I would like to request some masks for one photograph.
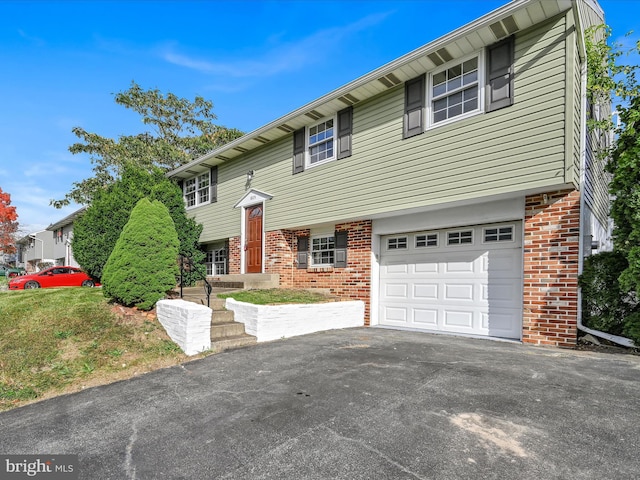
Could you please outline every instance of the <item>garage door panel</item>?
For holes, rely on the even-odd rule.
[[[435,329],[437,328],[438,310],[436,309],[429,309],[413,308],[413,321],[416,326],[421,327]]]
[[[414,284],[413,293],[413,299],[419,299],[438,300],[438,284]]]
[[[519,249],[512,249],[510,250],[491,250],[484,255],[482,261],[482,271],[487,273],[513,275],[514,269],[513,270],[514,263],[518,263],[521,254]]]
[[[434,262],[416,262],[414,270],[416,273],[430,273],[437,274],[440,270],[438,261]]]
[[[401,263],[399,264],[390,264],[385,266],[385,269],[386,273],[391,275],[394,274],[407,274],[408,272],[408,265],[405,263]]]
[[[405,283],[387,283],[385,286],[385,296],[388,298],[399,298],[403,299],[407,298],[408,289],[408,285]]]
[[[394,324],[394,322],[400,326],[406,324],[408,319],[407,312],[408,314],[406,307],[385,307],[384,311],[386,320]]]
[[[415,244],[412,233],[400,234],[408,237],[409,248],[405,251],[383,251],[380,263],[380,323],[384,325],[409,327],[431,331],[440,331],[511,338],[520,338],[522,323],[522,252],[520,234],[516,234],[513,241],[483,243],[482,225],[464,228],[474,229],[473,239],[477,243],[470,245],[440,245],[436,251],[411,247]],[[440,238],[447,238],[446,230],[427,233],[438,233]]]
[[[456,301],[460,300],[474,302],[474,284],[446,284],[445,287],[444,300],[452,300]]]
[[[465,311],[445,310],[443,318],[443,328],[458,331],[461,327],[470,330],[474,329],[473,328],[474,311]]]
[[[507,338],[516,338],[519,336],[520,328],[519,324],[520,314],[520,310],[509,309],[505,309],[502,311],[494,311],[492,308],[492,311],[483,314],[483,327],[488,333],[486,334],[493,336]]]
[[[476,266],[473,260],[469,261],[465,260],[463,261],[459,261],[449,260],[444,263],[444,274],[472,274],[476,272]]]

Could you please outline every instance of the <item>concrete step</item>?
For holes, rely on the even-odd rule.
[[[253,336],[246,334],[234,336],[216,340],[211,342],[211,349],[213,350],[220,351],[238,348],[240,348],[257,344],[257,340],[255,336]]]
[[[241,336],[245,334],[244,324],[237,322],[230,322],[226,323],[216,323],[211,325],[211,338],[212,342],[217,340],[226,338],[231,337]]]
[[[221,324],[234,322],[234,312],[230,310],[213,310],[211,317],[211,321],[212,325],[217,324]]]

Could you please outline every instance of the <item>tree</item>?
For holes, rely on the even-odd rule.
[[[167,171],[189,162],[222,145],[242,135],[241,131],[212,124],[216,117],[213,111],[213,103],[197,95],[193,102],[170,93],[164,94],[157,89],[144,90],[133,81],[130,88],[115,95],[115,102],[141,115],[143,124],[150,126],[152,130],[135,135],[122,135],[116,140],[89,132],[80,127],[75,127],[72,131],[81,140],[68,148],[74,154],[89,154],[93,165],[93,177],[74,183],[70,192],[62,200],[52,200],[51,204],[58,208],[68,205],[71,201],[88,206],[99,191],[114,183],[121,175],[126,165],[132,164],[146,171],[151,171],[155,168]]]
[[[104,295],[128,306],[135,306],[143,310],[149,310],[175,286],[178,273],[177,259],[179,247],[178,236],[167,207],[157,200],[151,201],[145,197],[138,202],[131,212],[130,217],[118,239],[115,246],[104,267],[102,281]]]
[[[102,277],[104,267],[135,205],[144,197],[161,202],[168,208],[180,241],[179,253],[193,259],[197,270],[187,276],[186,281],[190,283],[204,274],[204,260],[205,254],[199,247],[199,237],[203,227],[192,219],[187,217],[181,190],[177,185],[167,178],[158,167],[149,172],[127,163],[123,169],[122,177],[106,188],[98,190],[92,203],[74,224],[74,235],[72,241],[74,256],[83,269],[90,275],[97,279]]]
[[[0,251],[10,254],[15,252],[15,242],[14,235],[18,229],[18,225],[17,221],[18,216],[15,206],[11,206],[11,199],[10,194],[3,192],[2,188],[0,188]]]
[[[610,104],[611,98],[615,99],[619,125],[609,117],[592,119],[589,124],[591,130],[599,128],[616,135],[614,143],[600,152],[600,157],[607,159],[606,170],[612,175],[608,190],[613,197],[610,214],[614,223],[613,238],[614,252],[622,256],[625,262],[615,262],[595,273],[595,282],[610,282],[607,276],[612,272],[619,272],[615,288],[619,291],[620,301],[629,311],[623,321],[623,332],[640,346],[640,313],[636,312],[640,287],[640,103],[640,87],[636,78],[636,73],[640,66],[624,64],[620,61],[626,53],[620,45],[607,43],[612,31],[609,27],[602,25],[587,31],[587,50],[588,68],[587,97],[592,104]],[[640,54],[640,42],[636,42],[635,52]],[[606,265],[608,260],[604,257],[601,264]]]

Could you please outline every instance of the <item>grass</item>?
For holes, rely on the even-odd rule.
[[[0,291],[0,411],[5,410],[34,401],[133,376],[153,369],[181,363],[188,358],[167,335],[154,316],[109,304],[100,289],[78,288],[20,291]]]
[[[319,292],[314,292],[306,290],[284,289],[258,289],[254,290],[245,290],[221,294],[218,294],[218,298],[232,298],[235,300],[260,305],[302,303],[321,303],[334,300],[333,298]]]

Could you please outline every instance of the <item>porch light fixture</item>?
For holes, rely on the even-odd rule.
[[[254,176],[254,170],[249,170],[247,173],[247,183],[251,182]]]

